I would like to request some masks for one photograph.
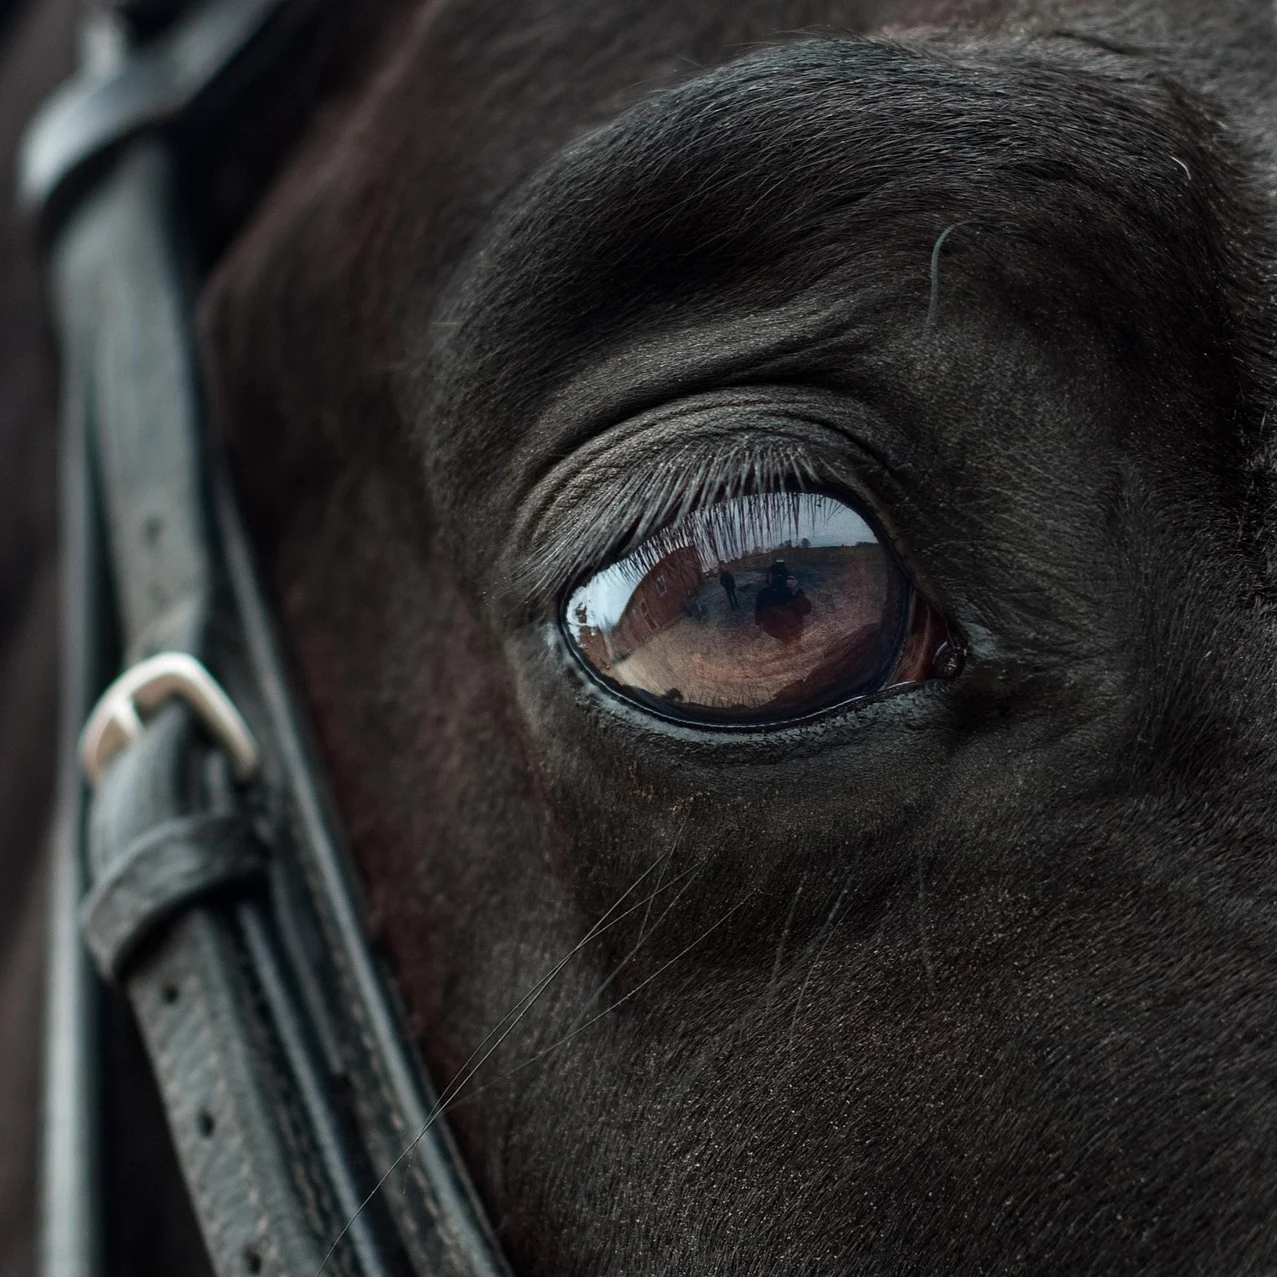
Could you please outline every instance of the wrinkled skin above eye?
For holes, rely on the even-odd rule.
[[[855,698],[926,677],[942,629],[890,549],[863,514],[845,500],[821,493],[770,492],[727,499],[691,513],[646,540],[626,556],[577,585],[566,601],[563,623],[576,654],[608,688],[662,715],[711,724],[762,724],[798,718]]]

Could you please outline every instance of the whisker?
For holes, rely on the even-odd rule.
[[[934,971],[926,925],[926,901],[923,872],[922,853],[920,847],[915,858],[917,893],[919,946],[926,980],[929,992],[934,997],[936,993]]]
[[[645,905],[665,888],[660,887],[608,921],[608,916],[652,869],[648,869],[611,907],[579,942],[540,979],[490,1031],[458,1070],[457,1074],[441,1095],[439,1104],[444,1104],[449,1093],[458,1086],[490,1056],[575,955],[600,935]],[[690,867],[667,885],[672,886],[693,872],[695,867]],[[491,1041],[493,1046],[470,1068],[471,1064]],[[664,863],[673,852],[672,847],[658,863]],[[506,1019],[511,1022],[503,1029]]]
[[[684,875],[688,879],[674,897],[662,910],[649,929],[641,930],[639,938],[631,950],[623,957],[599,986],[581,1006],[573,1023],[573,1029],[590,1007],[599,1000],[620,973],[637,954],[645,941],[651,937],[669,914],[674,909],[690,887],[695,878]]]
[[[923,329],[924,338],[930,334],[939,304],[940,281],[939,276],[939,263],[941,250],[949,235],[960,228],[972,224],[969,222],[956,222],[945,228],[936,240],[932,251],[930,265],[930,295],[928,309]]]
[[[795,889],[778,944],[771,977],[768,986],[764,1002],[764,1010],[770,1010],[775,990],[779,981],[784,951],[791,931],[798,904],[807,875],[804,873]]]
[[[605,1009],[542,1050],[531,1056],[513,1069],[472,1091],[463,1099],[455,1096],[448,1102],[450,1107],[473,1100],[490,1089],[505,1082],[560,1048],[619,1007],[656,979],[721,926],[755,894],[758,889],[753,889],[725,914],[653,973]]]
[[[335,1237],[314,1276],[321,1277],[334,1252],[359,1217],[390,1177],[404,1162],[457,1093],[500,1046],[572,958],[597,937],[648,903],[652,896],[645,897],[614,917],[610,916],[656,868],[669,860],[676,848],[671,847],[641,874],[593,925],[583,938],[521,997],[484,1038],[463,1064],[454,1078],[444,1090],[418,1132],[380,1177]],[[670,881],[666,886],[673,886],[694,871],[695,865]],[[658,887],[653,896],[667,887]]]
[[[814,971],[833,932],[833,926],[850,889],[849,885],[845,885],[838,897],[818,935],[819,945],[802,983],[795,1001],[788,1043],[788,1054],[792,1065],[797,1022],[804,995]]]

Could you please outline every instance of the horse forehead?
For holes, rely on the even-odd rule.
[[[1181,153],[1203,168],[1202,178],[1225,188],[1235,175],[1200,115],[1177,109],[1159,86],[1102,81],[1091,67],[954,66],[896,46],[846,43],[770,52],[688,82],[555,154],[482,230],[412,352],[418,390],[411,422],[457,503],[513,497],[501,484],[503,466],[530,474],[636,402],[653,402],[696,384],[747,380],[763,365],[784,376],[776,352],[802,344],[847,364],[915,339],[937,280],[937,247],[948,242],[944,287],[951,291],[983,274],[959,319],[971,341],[965,376],[979,373],[984,406],[1002,390],[1013,405],[1035,373],[1013,317],[992,328],[995,306],[1027,312],[1023,294],[1035,293],[1057,328],[1076,319],[1109,327],[1079,358],[1091,385],[1068,389],[1071,434],[1090,433],[1097,448],[1129,441],[1134,415],[1124,400],[1154,376],[1167,405],[1186,389],[1173,383],[1191,365],[1215,403],[1207,414],[1188,407],[1160,416],[1159,433],[1215,434],[1216,447],[1233,446],[1239,396],[1264,393],[1264,377],[1222,349],[1250,301],[1223,246],[1256,231],[1232,189],[1211,204],[1185,184]],[[1093,129],[1062,141],[1049,106],[1064,103]],[[979,425],[992,446],[1001,427],[985,410]],[[956,120],[943,120],[955,100],[964,105]],[[1014,163],[997,160],[998,148],[1016,152]]]
[[[509,377],[524,371],[508,352],[535,362],[547,352],[537,310],[565,279],[564,260],[579,247],[580,229],[623,253],[623,241],[640,218],[667,217],[689,199],[688,183],[701,182],[705,220],[729,227],[783,175],[787,145],[803,121],[778,122],[770,139],[742,115],[769,87],[758,71],[718,72],[719,95],[702,94],[699,115],[680,111],[677,96],[644,117],[610,157],[640,184],[628,202],[620,186],[581,162],[582,146],[563,146],[663,80],[687,77],[686,69],[670,71],[671,45],[708,39],[684,21],[649,41],[631,41],[647,71],[639,89],[618,93],[613,86],[638,70],[615,51],[587,59],[568,94],[553,82],[553,59],[566,57],[599,32],[584,29],[573,36],[506,29],[504,41],[451,25],[445,15],[420,24],[397,61],[364,95],[337,138],[329,134],[307,154],[218,276],[207,309],[229,311],[244,332],[272,322],[245,312],[265,310],[286,291],[294,313],[300,296],[310,316],[290,334],[277,322],[268,340],[244,342],[240,357],[267,359],[281,372],[294,360],[312,374],[313,412],[347,397],[352,379],[370,370],[414,368],[422,332],[454,354],[450,333],[460,326],[450,307],[438,310],[441,295],[473,314],[507,312],[494,326]],[[884,46],[842,69],[845,83],[803,84],[804,67],[776,60],[794,89],[807,89],[809,112],[852,116],[842,136],[825,128],[824,146],[852,150],[868,173],[861,190],[895,182],[901,204],[927,197],[928,168],[944,168],[944,149],[933,135],[957,102],[968,117],[942,139],[967,141],[967,195],[999,175],[980,171],[979,150],[1007,145],[987,107],[962,96],[981,78],[937,59],[911,59],[922,71],[908,87],[890,82],[911,60]],[[1142,89],[1141,100],[1094,102],[1089,121],[1076,109],[1079,95],[1094,94],[1095,77],[1057,71],[1036,83],[1025,75],[991,86],[1005,98],[1002,124],[1018,127],[1017,145],[1036,132],[1044,155],[1086,143],[1092,178],[1102,185],[1132,154],[1114,139],[1135,133],[1151,162],[1139,176],[1149,208],[1163,204],[1172,181],[1196,181],[1200,191],[1217,184],[1217,173],[1191,170],[1214,165],[1213,141],[1195,133],[1196,121]],[[685,170],[669,182],[661,159],[707,146],[707,134],[729,143],[734,132],[743,136],[737,155],[720,146],[718,172]],[[538,168],[524,223],[513,237],[508,216],[493,236],[493,210]],[[1021,217],[1056,214],[1060,229],[1070,229],[1067,215],[1030,193],[1009,191]],[[769,210],[774,232],[796,224],[797,192]],[[577,272],[575,289],[613,305],[620,300]],[[314,368],[315,341],[342,347],[343,357]],[[890,100],[900,106],[895,124],[865,119]],[[1052,104],[1069,110],[1074,128],[1062,135],[1053,118]],[[588,210],[567,235],[563,206]],[[505,428],[497,440],[463,440],[461,446],[509,446]],[[636,20],[619,6],[609,12],[619,30]],[[817,198],[825,175],[813,170],[804,179]],[[767,30],[766,6],[757,6],[756,24]],[[1124,210],[1136,231],[1139,208]],[[481,268],[495,261],[504,280]],[[1024,100],[1005,100],[1012,87]]]

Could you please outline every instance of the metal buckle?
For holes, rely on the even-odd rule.
[[[176,695],[186,701],[229,756],[235,775],[242,781],[251,777],[259,764],[259,751],[255,739],[230,698],[201,662],[185,652],[170,651],[157,654],[130,667],[106,689],[87,720],[79,741],[81,765],[90,783],[96,787],[110,762],[137,739],[143,729],[143,719]]]

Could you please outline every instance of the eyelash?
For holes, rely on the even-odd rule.
[[[707,452],[706,441],[696,440],[677,445],[650,465],[630,462],[620,483],[599,485],[595,474],[591,492],[583,497],[545,551],[527,569],[523,584],[529,595],[559,597],[564,584],[617,561],[653,535],[702,508],[752,491],[813,489],[819,482],[816,467],[790,441],[745,435],[730,439],[729,447]],[[569,504],[575,495],[571,478],[557,491],[554,505]]]

